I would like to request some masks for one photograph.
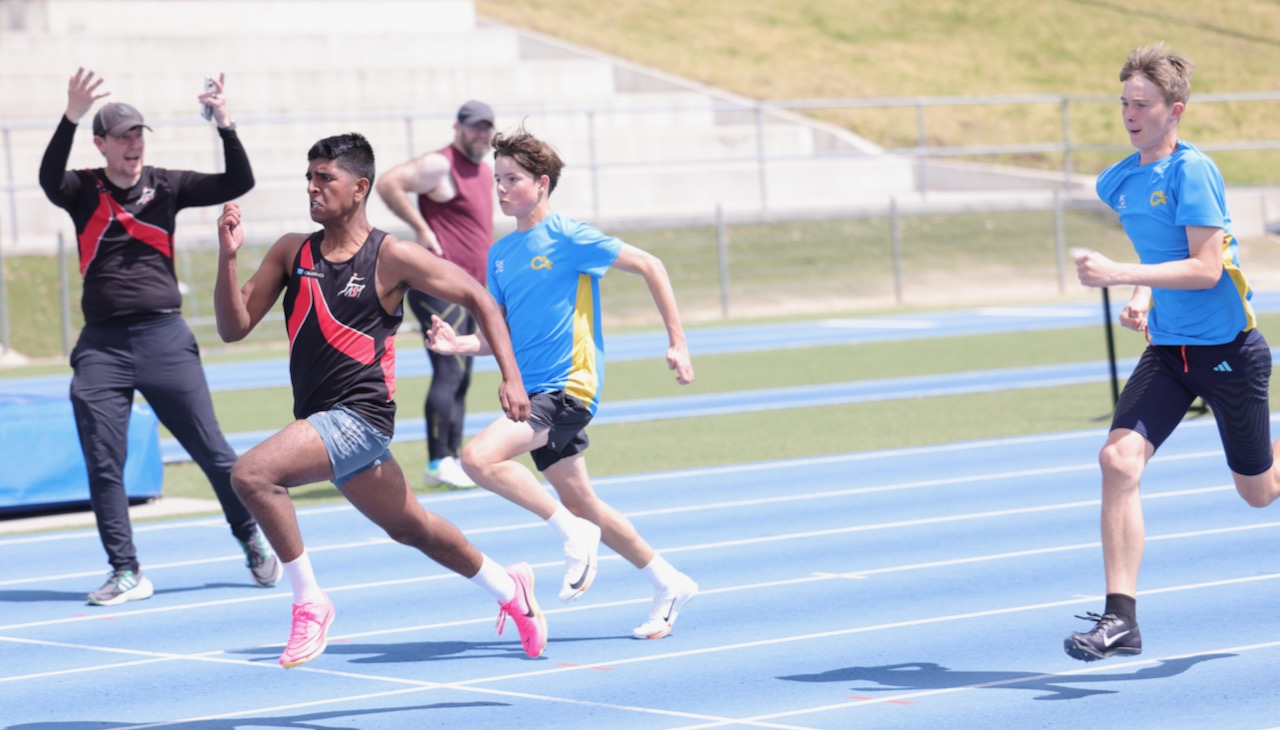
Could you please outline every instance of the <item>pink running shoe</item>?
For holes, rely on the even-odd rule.
[[[500,612],[497,623],[498,633],[502,634],[507,615],[512,618],[519,632],[524,651],[531,658],[538,658],[546,647],[548,633],[546,619],[540,610],[534,594],[534,577],[531,567],[526,563],[521,562],[508,566],[507,570],[517,586],[515,596],[508,602],[500,605]]]
[[[335,611],[333,605],[326,595],[322,593],[320,599],[293,604],[291,634],[287,645],[278,662],[285,668],[291,668],[310,661],[322,654],[327,646],[327,631],[333,620]]]

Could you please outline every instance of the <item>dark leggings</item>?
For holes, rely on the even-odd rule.
[[[457,455],[461,447],[465,417],[465,401],[471,378],[473,358],[468,356],[436,354],[427,349],[433,372],[432,379],[424,404],[428,457],[431,461]],[[424,332],[430,328],[433,314],[451,325],[458,334],[464,335],[476,333],[476,323],[471,314],[461,306],[415,290],[410,290],[407,297],[409,306],[422,325]]]
[[[158,418],[199,465],[211,483],[234,535],[244,541],[253,535],[257,523],[230,486],[230,471],[237,457],[219,429],[195,338],[180,315],[175,314],[139,323],[116,326],[86,325],[70,357],[74,371],[70,391],[77,429],[89,476],[90,498],[103,546],[113,570],[139,570],[139,565],[128,512],[128,500],[123,481],[129,419],[135,391],[143,395]]]

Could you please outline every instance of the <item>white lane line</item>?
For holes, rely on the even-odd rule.
[[[773,496],[739,500],[732,500],[654,509],[627,511],[628,518],[685,513],[843,497],[867,494],[967,484],[1077,472],[1092,472],[1098,467],[1091,461],[1082,464],[993,472],[937,479],[929,479]],[[0,580],[1,587],[101,576],[102,570],[95,570]],[[242,562],[244,557],[238,553],[219,557],[149,564],[147,572],[223,562]],[[394,542],[385,537],[371,537],[363,540],[335,544],[307,546],[310,553],[389,545]],[[462,531],[470,536],[543,528],[543,522],[523,522]],[[1221,457],[1221,451],[1214,450],[1187,454],[1171,455],[1163,461],[1173,461]],[[342,504],[341,509],[354,512],[354,507]]]
[[[807,708],[749,718],[727,718],[639,707],[596,703],[501,690],[479,686],[495,682],[589,670],[599,666],[617,667],[787,644],[798,641],[826,640],[839,637],[986,618],[1070,606],[1097,599],[1073,597],[1069,599],[979,611],[967,612],[779,637],[635,657],[601,661],[588,665],[560,666],[517,673],[476,678],[449,683],[437,683],[356,672],[327,670],[301,667],[291,671],[317,673],[375,682],[414,685],[424,689],[452,689],[609,708],[699,719],[713,724],[692,727],[717,727],[745,723],[765,727],[781,727],[761,724],[780,718],[960,691],[967,688],[945,688],[813,708]],[[41,644],[162,659],[214,662],[275,669],[265,663],[219,656],[222,652],[210,652],[194,655],[173,654],[44,641],[0,636],[0,641],[32,645]],[[1243,585],[1280,579],[1280,574],[1274,573],[1171,586],[1140,592],[1140,596]],[[1149,660],[1077,670],[1049,676],[1061,676],[1145,665],[1158,660]],[[169,726],[195,720],[187,720],[132,726],[136,729]],[[1232,649],[1236,652],[1278,646],[1280,641]],[[362,694],[343,699],[331,698],[323,702],[352,701],[370,695]],[[237,711],[230,717],[265,711],[260,709]],[[19,676],[6,679],[13,682],[27,677]],[[1045,675],[1028,675],[1028,680]],[[43,678],[58,673],[42,673]],[[971,687],[989,686],[986,682]],[[289,707],[311,706],[306,703]]]

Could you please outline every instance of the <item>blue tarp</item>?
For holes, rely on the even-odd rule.
[[[0,513],[34,511],[56,507],[87,504],[89,497],[87,473],[79,443],[72,408],[68,398],[6,393],[0,393]],[[136,500],[158,497],[161,492],[163,477],[157,418],[146,404],[134,404],[128,435],[128,452],[124,478],[127,495]]]

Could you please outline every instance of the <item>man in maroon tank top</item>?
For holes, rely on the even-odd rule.
[[[242,288],[239,283],[236,255],[244,240],[239,206],[228,204],[218,222],[220,251],[215,289],[215,308],[219,332],[226,342],[244,338],[283,294],[296,420],[242,456],[232,470],[231,485],[256,517],[283,564],[294,596],[291,636],[279,660],[286,669],[311,660],[323,653],[335,607],[317,583],[287,488],[330,479],[357,508],[396,541],[415,548],[489,592],[500,603],[499,632],[508,616],[515,622],[526,654],[537,658],[546,646],[546,624],[533,595],[533,572],[525,562],[502,568],[471,544],[454,524],[422,508],[388,447],[394,432],[394,335],[402,319],[402,299],[409,288],[424,290],[473,311],[483,332],[498,343],[498,362],[503,378],[499,394],[504,413],[517,422],[529,419],[530,407],[501,312],[487,291],[455,265],[375,229],[367,220],[365,205],[375,177],[373,149],[362,135],[346,134],[319,140],[308,153],[307,186],[311,218],[323,227],[313,234],[293,233],[280,237]]]
[[[377,182],[376,190],[392,212],[409,224],[419,244],[434,254],[456,264],[484,284],[488,250],[493,240],[494,175],[484,160],[489,151],[494,128],[494,114],[486,103],[468,100],[458,111],[451,145],[419,156],[386,171]],[[423,478],[426,483],[458,488],[475,486],[458,461],[465,417],[465,400],[471,377],[473,357],[461,355],[443,355],[426,350],[434,371],[424,407],[426,426],[428,466]],[[434,314],[461,332],[475,333],[475,321],[465,308],[430,294],[410,290],[406,300],[426,333]],[[417,195],[416,205],[409,196]]]

